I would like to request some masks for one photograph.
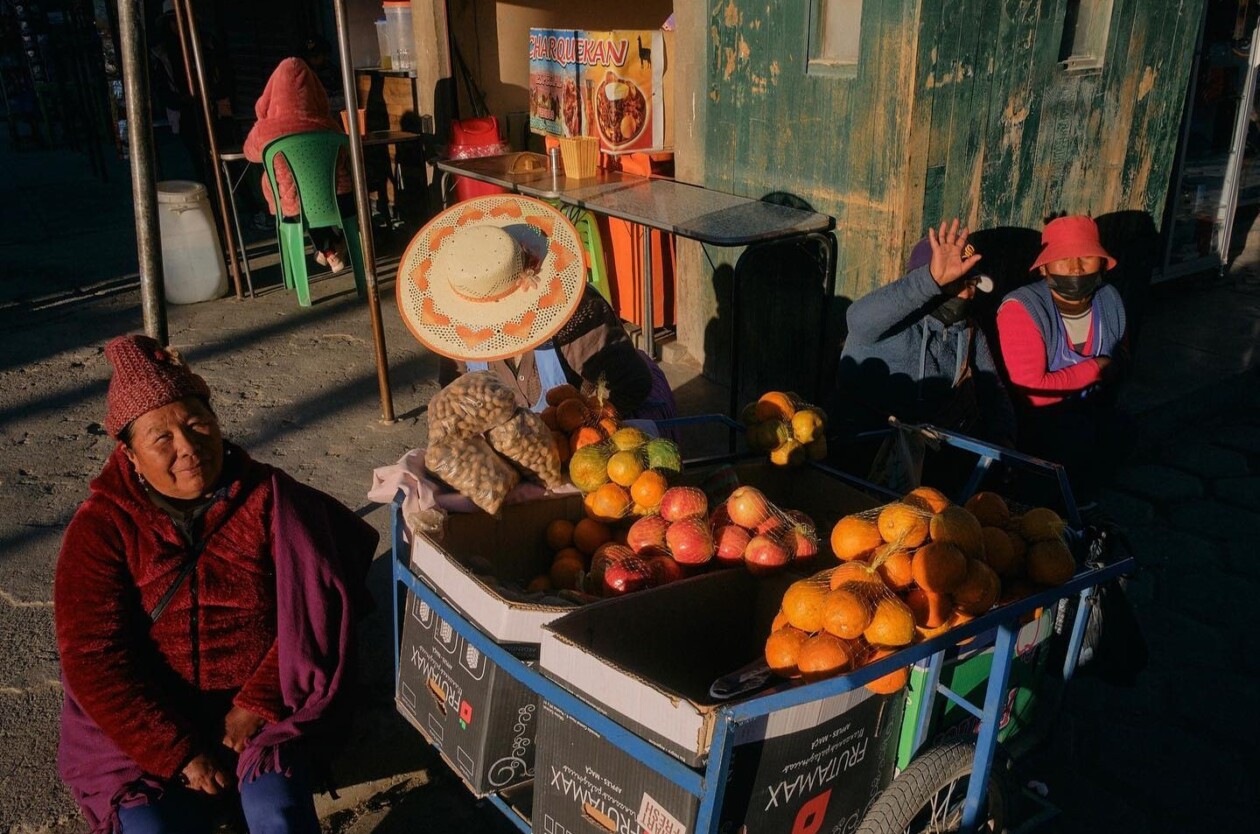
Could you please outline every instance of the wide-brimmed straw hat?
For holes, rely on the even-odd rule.
[[[586,278],[582,248],[576,229],[558,210],[536,199],[507,194],[481,197],[459,203],[436,216],[413,238],[401,260],[397,288],[398,307],[405,323],[417,340],[436,353],[462,361],[490,361],[519,355],[547,341],[569,320],[581,300]]]
[[[1097,224],[1092,218],[1082,215],[1059,217],[1047,224],[1042,234],[1042,250],[1029,271],[1037,271],[1040,267],[1058,260],[1079,257],[1098,257],[1106,260],[1106,270],[1114,269],[1117,262],[1101,245]]]

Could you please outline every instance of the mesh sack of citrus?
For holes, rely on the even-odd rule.
[[[709,523],[715,545],[715,558],[719,566],[730,567],[743,566],[756,575],[764,575],[781,571],[794,563],[807,563],[819,553],[819,543],[814,522],[805,514],[796,510],[785,510],[777,506],[754,486],[738,486],[711,514]]]
[[[491,373],[487,371],[465,373],[434,395],[428,406],[429,440],[434,441],[449,438],[467,439],[480,435],[514,417],[517,409],[514,393]]]
[[[479,507],[492,515],[497,515],[504,500],[521,479],[517,470],[493,450],[484,438],[476,436],[468,439],[455,437],[430,442],[426,450],[425,465],[429,472],[471,500]]]
[[[799,465],[809,460],[821,460],[827,457],[827,443],[825,435],[827,418],[822,409],[805,401],[792,392],[769,391],[756,401],[748,404],[741,412],[740,419],[745,428],[748,445],[752,450],[769,453],[772,463],[783,466]]]
[[[787,589],[765,645],[766,663],[777,675],[812,682],[851,672],[890,655],[912,643],[916,637],[913,611],[879,576],[879,564],[856,561],[846,563],[792,583]],[[898,691],[908,681],[908,669],[901,667],[866,684],[873,691],[883,694]]]
[[[534,477],[549,489],[558,489],[566,483],[561,470],[560,455],[552,434],[537,414],[528,409],[518,408],[513,418],[487,431],[487,439],[494,450],[514,463],[527,474]]]
[[[657,512],[672,479],[681,470],[678,449],[672,441],[661,438],[650,438],[637,428],[621,426],[605,441],[585,445],[573,451],[568,467],[570,480],[589,499],[598,492],[602,496],[589,501],[593,517],[614,519],[632,515],[641,516]]]
[[[601,379],[589,394],[585,394],[571,384],[563,384],[548,390],[545,395],[546,408],[539,414],[549,429],[565,435],[572,451],[594,443],[605,442],[620,426],[620,419],[616,409],[607,398],[607,387]]]

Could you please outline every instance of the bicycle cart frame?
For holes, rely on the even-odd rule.
[[[935,696],[942,696],[979,720],[975,762],[963,809],[962,831],[973,831],[980,820],[981,806],[996,752],[999,727],[1021,618],[1077,594],[1080,598],[1064,665],[1064,679],[1069,679],[1077,666],[1091,599],[1098,585],[1132,571],[1135,565],[1131,555],[1102,567],[1083,570],[1062,586],[1038,592],[841,677],[800,686],[794,686],[719,707],[707,762],[702,770],[694,769],[637,735],[506,650],[474,626],[410,569],[410,549],[406,540],[400,493],[392,505],[392,570],[394,586],[393,648],[396,680],[400,669],[402,606],[405,590],[413,593],[483,655],[517,681],[699,800],[695,829],[698,834],[712,834],[717,831],[737,728],[777,711],[843,694],[909,665],[919,664],[927,670],[927,700],[918,714],[913,748],[917,755],[927,737]],[[947,653],[972,637],[982,645],[993,639],[993,661],[983,704],[979,707],[940,684],[940,672]],[[1060,477],[1072,519],[1080,520],[1061,467],[951,433],[929,428],[941,441],[979,454],[978,470],[999,459],[1050,471]],[[486,797],[522,832],[532,832],[532,827],[499,794]],[[888,491],[861,479],[818,464],[810,464],[840,479],[886,496]],[[674,426],[716,421],[738,429],[729,418],[706,415],[667,422]],[[688,462],[693,465],[721,459]],[[978,484],[982,471],[972,479]]]

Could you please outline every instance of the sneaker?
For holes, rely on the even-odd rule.
[[[330,270],[334,273],[340,272],[346,269],[346,265],[341,255],[336,251],[325,253],[327,264]]]

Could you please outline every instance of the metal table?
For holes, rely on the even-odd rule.
[[[464,176],[540,199],[554,200],[644,227],[643,258],[644,348],[654,357],[651,231],[655,230],[719,247],[747,246],[735,264],[735,276],[748,253],[761,246],[792,241],[818,244],[823,254],[824,301],[821,312],[820,338],[825,338],[828,299],[834,294],[835,220],[832,216],[725,193],[670,179],[599,170],[594,178],[576,180],[546,167],[546,158],[528,152],[470,159],[438,161],[437,167],[446,174]],[[739,389],[738,312],[739,280],[734,280],[731,295],[732,345],[730,415],[737,415]]]

